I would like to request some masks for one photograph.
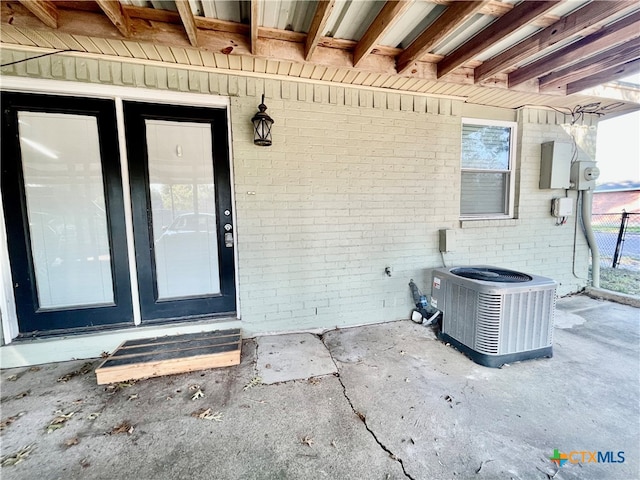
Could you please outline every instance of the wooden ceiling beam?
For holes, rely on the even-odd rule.
[[[199,43],[198,38],[198,29],[195,22],[195,18],[188,0],[175,0],[175,4],[190,43],[194,47],[198,47]]]
[[[597,74],[601,71],[619,66],[640,58],[640,37],[595,55],[564,69],[558,70],[542,77],[539,80],[539,87],[541,91],[546,90],[555,89]]]
[[[323,31],[330,15],[335,5],[335,0],[319,0],[315,13],[310,26],[305,45],[305,60],[309,61],[318,45],[318,42],[322,36]]]
[[[639,11],[602,29],[597,32],[582,39],[536,61],[522,67],[509,74],[509,87],[514,86],[534,78],[540,77],[550,72],[567,66],[620,44],[640,37],[640,11]]]
[[[395,22],[412,4],[412,2],[400,0],[391,0],[386,2],[382,9],[376,17],[355,47],[353,55],[353,62],[354,66],[358,66],[366,56],[368,56],[390,28]]]
[[[259,0],[251,0],[250,23],[250,37],[251,53],[255,56],[257,54],[257,50],[259,34]]]
[[[640,72],[640,59],[629,62],[628,63],[607,69],[585,78],[568,84],[566,90],[566,94],[569,95],[580,92],[586,89],[595,87],[607,82],[614,81]]]
[[[120,2],[116,0],[96,0],[96,3],[122,35],[127,38],[131,36],[130,21],[129,17],[124,11]]]
[[[402,74],[407,72],[411,68],[413,63],[419,60],[430,51],[432,47],[454,31],[458,27],[472,15],[479,12],[489,1],[461,1],[454,2],[424,31],[398,56],[397,63],[397,67],[398,73]]]
[[[548,27],[488,60],[475,69],[475,82],[480,82],[515,65],[530,56],[540,52],[587,29],[599,26],[612,16],[636,7],[638,2],[634,1],[598,1],[592,2],[565,17]]]
[[[519,4],[513,9],[480,32],[475,36],[448,55],[438,64],[438,78],[443,76],[462,65],[507,36],[515,32],[551,9],[558,6],[559,1],[526,1]]]
[[[42,22],[49,27],[56,29],[58,26],[58,16],[56,7],[50,0],[19,0],[22,5],[26,8]]]

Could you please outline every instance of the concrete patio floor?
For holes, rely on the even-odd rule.
[[[1,455],[5,464],[0,473],[4,479],[310,479],[640,479],[640,314],[636,308],[576,295],[558,300],[553,358],[528,361],[493,369],[480,366],[436,339],[432,329],[406,321],[330,331],[320,337],[309,334],[284,335],[245,340],[240,366],[131,382],[108,387],[96,385],[93,370],[99,360],[68,362],[1,371]],[[590,456],[573,452],[613,452],[614,463],[589,463]],[[550,459],[556,449],[577,461],[558,468]],[[205,396],[192,399],[199,389]],[[22,450],[22,462],[14,463]]]

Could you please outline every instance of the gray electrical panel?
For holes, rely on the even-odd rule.
[[[570,189],[571,156],[571,144],[559,142],[551,141],[542,144],[539,189]]]

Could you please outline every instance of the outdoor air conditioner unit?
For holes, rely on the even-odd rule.
[[[489,266],[471,266],[434,269],[432,277],[432,306],[443,312],[442,328],[438,338],[451,344],[479,364],[490,367],[499,367],[506,363],[541,357],[552,357],[552,343],[556,282],[552,279]]]

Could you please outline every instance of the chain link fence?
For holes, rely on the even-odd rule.
[[[611,214],[592,214],[592,225],[600,253],[600,268],[610,268],[628,270],[640,272],[640,213],[632,213],[623,212]]]

